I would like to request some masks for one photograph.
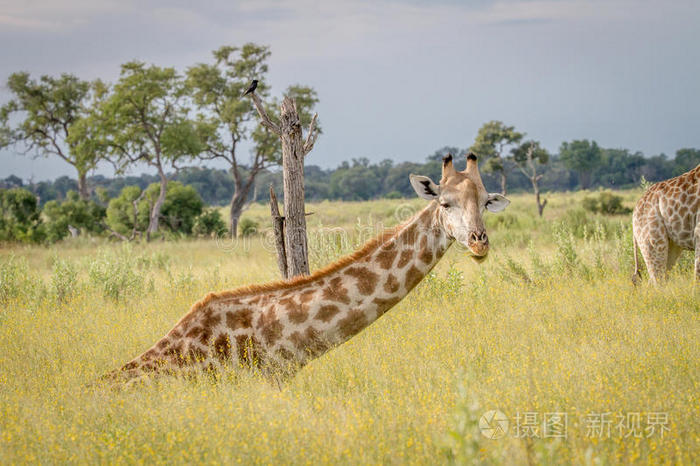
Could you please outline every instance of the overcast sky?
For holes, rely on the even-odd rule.
[[[314,86],[321,100],[317,110],[324,132],[306,162],[330,168],[354,157],[420,161],[443,145],[470,146],[481,123],[493,119],[503,120],[555,152],[563,140],[592,138],[605,147],[624,147],[650,155],[662,152],[671,155],[680,147],[700,147],[700,0],[564,0],[540,1],[302,0],[208,1],[0,0],[0,82],[5,83],[10,73],[24,69],[34,75],[72,72],[85,79],[100,78],[113,82],[118,77],[120,64],[135,59],[183,70],[194,63],[210,61],[211,51],[221,46],[254,42],[271,46],[269,81],[277,95],[291,83]],[[75,172],[61,160],[37,160],[5,151],[0,152],[0,178],[11,174],[41,180]],[[4,85],[0,91],[0,102],[4,103],[10,96]],[[99,172],[111,175],[106,167]]]

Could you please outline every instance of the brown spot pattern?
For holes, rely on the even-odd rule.
[[[423,277],[423,275],[415,266],[411,266],[408,270],[406,274],[405,280],[406,290],[410,290],[416,285],[420,282]]]
[[[399,282],[393,274],[389,274],[383,288],[386,293],[388,293],[392,294],[398,291],[400,287],[400,283]]]
[[[428,247],[428,236],[423,236],[420,243],[420,248],[419,259],[423,262],[427,264],[433,262],[433,255],[432,251]]]
[[[378,315],[382,315],[398,303],[402,299],[399,297],[394,297],[385,299],[379,298],[375,298],[372,302],[378,305],[377,311]]]
[[[364,295],[370,295],[376,287],[379,276],[377,274],[363,267],[349,267],[345,272],[346,274],[355,278],[357,282],[357,287],[359,292]]]
[[[283,327],[279,320],[275,320],[262,328],[261,334],[265,342],[268,346],[272,346],[276,341],[280,339],[282,335]]]
[[[387,270],[391,268],[396,257],[398,252],[394,243],[391,243],[390,247],[380,249],[376,256],[376,260],[381,268]]]
[[[342,337],[347,338],[356,334],[364,328],[367,324],[367,320],[363,311],[359,309],[355,309],[350,311],[347,316],[339,321],[337,327],[339,332]]]
[[[181,366],[184,362],[184,357],[182,353],[182,347],[179,343],[178,345],[172,347],[165,351],[164,354],[167,358],[169,358],[171,362],[179,366]]]
[[[231,344],[228,334],[220,334],[216,339],[213,346],[215,354],[221,361],[228,360],[230,356]]]
[[[288,317],[291,322],[296,324],[300,324],[304,322],[308,319],[308,312],[303,305],[300,305],[288,313]]]
[[[214,312],[211,308],[207,308],[203,315],[203,319],[202,324],[205,328],[211,329],[217,325],[221,322],[221,317],[218,312]]]
[[[231,330],[235,330],[241,328],[248,328],[252,327],[252,310],[248,308],[244,308],[236,311],[231,312],[227,312],[226,317],[226,324]]]
[[[414,222],[414,223],[409,226],[401,233],[401,237],[402,243],[410,245],[415,244],[417,238],[418,230],[418,224]]]
[[[304,291],[300,294],[299,299],[302,304],[310,302],[314,297],[316,293],[316,289],[310,289],[305,291]]]
[[[299,351],[304,351],[308,353],[312,356],[316,356],[326,351],[328,347],[328,345],[322,338],[321,334],[313,327],[309,327],[302,333],[297,331],[290,335],[290,340]]]
[[[238,335],[235,337],[239,361],[242,363],[252,367],[260,362],[261,350],[261,346],[258,340],[254,336]]]
[[[335,305],[322,305],[314,317],[314,319],[323,321],[327,323],[339,312],[339,308]]]
[[[409,249],[404,249],[402,252],[397,265],[398,268],[402,268],[406,266],[412,258],[414,254],[413,250]]]
[[[350,299],[347,295],[348,291],[342,284],[342,280],[340,277],[336,277],[331,279],[329,285],[323,289],[323,298],[327,300],[340,302],[341,303],[346,304],[350,303]]]

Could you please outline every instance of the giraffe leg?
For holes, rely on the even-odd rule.
[[[643,258],[646,264],[650,282],[657,283],[664,281],[666,277],[666,270],[668,259],[668,238],[664,238],[653,241],[649,238],[642,239],[638,244]]]
[[[695,277],[696,281],[700,281],[700,220],[699,220],[694,232],[695,254]]]

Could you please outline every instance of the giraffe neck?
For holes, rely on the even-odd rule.
[[[349,339],[380,317],[405,297],[430,271],[442,257],[451,242],[438,223],[438,202],[433,202],[397,230],[395,234],[362,257],[328,277],[321,296],[322,306],[327,306],[329,313],[337,308],[336,314],[325,325],[321,326],[321,338],[335,344],[339,344]]]
[[[194,365],[217,368],[234,356],[241,364],[278,360],[292,361],[301,365],[346,341],[376,320],[408,294],[438,262],[451,242],[438,223],[438,202],[433,202],[394,232],[375,243],[368,244],[345,263],[335,266],[328,273],[322,272],[297,286],[264,288],[251,293],[214,295],[197,304],[170,332],[147,351],[108,376],[134,378],[149,371],[169,371]]]

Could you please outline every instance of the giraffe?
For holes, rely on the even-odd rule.
[[[700,197],[700,164],[698,166],[684,174],[668,180],[654,184],[647,190],[636,204],[633,214],[633,237],[635,268],[633,280],[636,284],[641,277],[637,253],[638,246],[647,267],[650,282],[657,283],[665,279],[667,271],[674,265],[682,250],[695,250],[695,278],[700,281]]]
[[[426,207],[403,224],[382,233],[355,252],[312,274],[286,281],[250,286],[208,295],[193,305],[190,311],[167,334],[144,353],[103,378],[131,383],[155,373],[182,374],[204,370],[218,372],[228,366],[255,367],[265,373],[293,373],[311,360],[351,338],[389,310],[411,291],[437,263],[454,240],[465,246],[469,254],[479,262],[487,256],[489,244],[482,217],[485,209],[494,212],[502,211],[511,202],[500,194],[487,194],[481,179],[475,154],[469,153],[465,171],[455,170],[451,154],[443,158],[442,175],[439,186],[426,176],[410,175],[410,183],[420,197],[430,201]]]

